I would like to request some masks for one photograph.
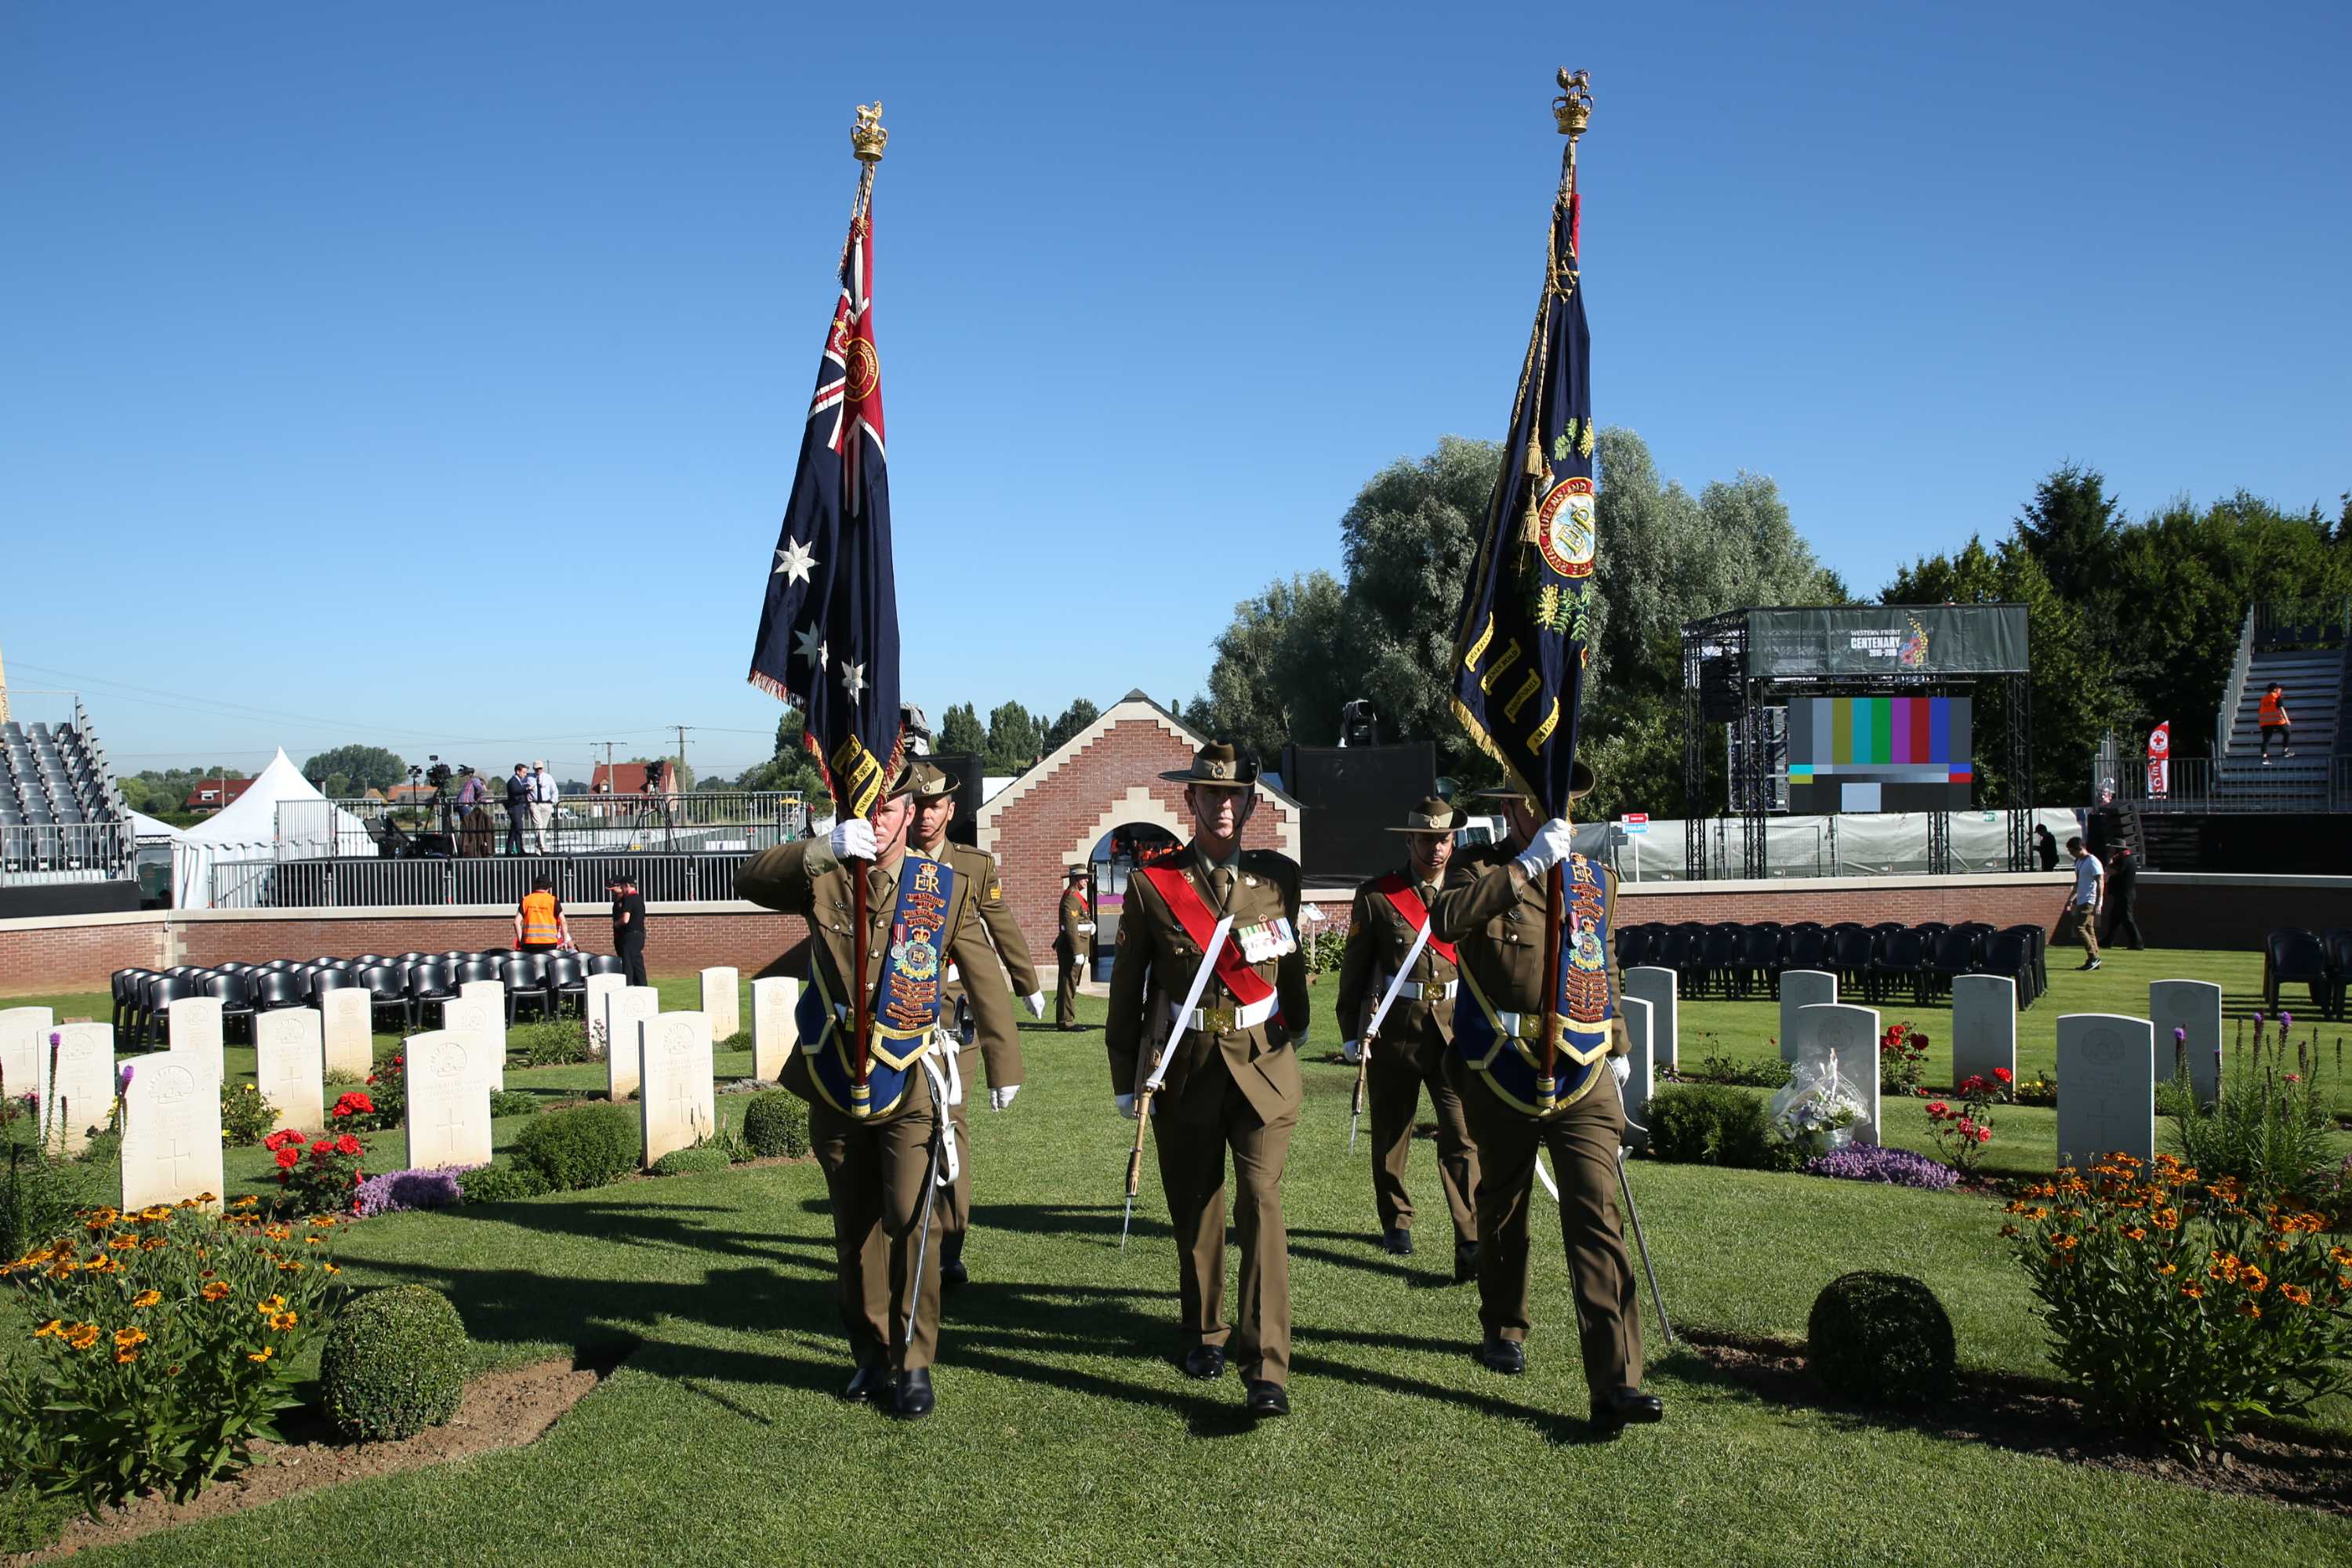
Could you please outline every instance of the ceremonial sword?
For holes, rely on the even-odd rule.
[[[1374,1037],[1409,976],[1412,967],[1431,935],[1431,922],[1426,919],[1419,928],[1360,1037],[1357,1073],[1352,1097],[1349,1149],[1352,1153],[1365,1099],[1369,1058]]]
[[[1137,1094],[1137,1128],[1127,1170],[1120,1247],[1126,1246],[1139,1185],[1143,1146],[1150,1123],[1152,1099],[1160,1089],[1181,1036],[1185,1033],[1233,924],[1231,914],[1220,919],[1210,937],[1181,1007],[1178,1011],[1153,1068]]]

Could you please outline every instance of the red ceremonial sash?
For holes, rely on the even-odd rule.
[[[1391,872],[1373,882],[1373,890],[1384,896],[1415,931],[1431,923],[1431,917],[1412,885],[1400,874]],[[1425,946],[1450,963],[1459,965],[1455,943],[1437,940],[1433,931]]]
[[[1190,938],[1205,952],[1217,919],[1181,872],[1168,865],[1144,868],[1140,873],[1160,894]],[[1216,955],[1215,974],[1240,1004],[1250,1006],[1274,994],[1274,986],[1258,975],[1244,958],[1231,933]]]

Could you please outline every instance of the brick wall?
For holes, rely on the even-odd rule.
[[[120,968],[167,966],[167,921],[162,910],[133,915],[69,916],[0,921],[0,996],[108,989],[111,973]]]

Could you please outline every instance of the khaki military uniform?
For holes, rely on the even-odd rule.
[[[1077,1027],[1077,1003],[1084,956],[1091,950],[1092,919],[1085,892],[1066,885],[1058,908],[1058,931],[1054,949],[1057,959],[1056,1024],[1063,1030]]]
[[[1604,1061],[1580,1099],[1541,1120],[1508,1106],[1458,1054],[1448,1054],[1447,1073],[1461,1099],[1481,1165],[1475,1202],[1480,1239],[1478,1272],[1482,1323],[1488,1337],[1523,1342],[1531,1328],[1528,1291],[1529,1211],[1537,1151],[1549,1148],[1560,1191],[1560,1225],[1572,1277],[1585,1373],[1593,1394],[1640,1384],[1643,1368],[1636,1291],[1617,1205],[1617,1159],[1624,1128],[1620,1092]],[[1475,878],[1441,894],[1433,911],[1433,934],[1457,942],[1462,968],[1498,1012],[1539,1014],[1542,1005],[1546,897],[1543,882],[1529,879],[1498,846],[1474,856]],[[1612,1024],[1612,1055],[1624,1055],[1631,1043],[1622,1018]],[[1616,878],[1604,870],[1604,908],[1612,931]],[[1622,997],[1622,982],[1612,951],[1607,962],[1610,995]]]
[[[1416,1114],[1425,1089],[1436,1117],[1440,1180],[1459,1245],[1475,1242],[1479,1233],[1474,1203],[1478,1173],[1477,1152],[1465,1121],[1461,1099],[1446,1078],[1457,975],[1455,964],[1425,942],[1406,978],[1407,984],[1385,1018],[1366,1068],[1374,1198],[1382,1231],[1412,1228],[1416,1215],[1405,1181]],[[1343,1037],[1359,1041],[1417,931],[1373,879],[1357,889],[1343,950],[1337,1008]],[[1409,863],[1399,872],[1433,919],[1438,887],[1420,882]]]
[[[1016,921],[1004,900],[994,857],[978,849],[944,841],[937,852],[955,871],[959,881],[973,889],[976,910],[1004,971],[1009,972],[1013,994],[1025,998],[1040,990],[1041,983]],[[946,1201],[942,1242],[945,1263],[960,1260],[969,1226],[972,1173],[967,1111],[979,1089],[971,1071],[963,1071],[964,1093],[950,1112],[962,1158],[952,1187],[941,1194]],[[968,975],[961,957],[948,968],[943,993],[942,1017],[953,1032],[950,1042],[960,1050],[966,1045],[961,1026],[970,1021],[977,1043],[977,1014],[971,1011],[966,994],[974,986],[997,990],[997,968],[993,963]],[[1003,1088],[991,1073],[988,1088]]]
[[[1296,863],[1272,851],[1244,850],[1226,865],[1211,866],[1195,845],[1171,861],[1214,916],[1233,916],[1232,942],[1285,921],[1288,951],[1273,952],[1250,967],[1276,988],[1273,1015],[1244,1025],[1234,1014],[1238,999],[1213,974],[1197,1004],[1202,1015],[1224,1010],[1226,1016],[1173,1020],[1203,954],[1159,893],[1140,871],[1129,880],[1112,976],[1106,1034],[1115,1092],[1134,1094],[1149,1076],[1163,1039],[1175,1054],[1154,1107],[1152,1134],[1180,1255],[1180,1311],[1187,1345],[1228,1346],[1244,1379],[1286,1385],[1291,1345],[1287,1244],[1279,1187],[1302,1099],[1301,1073],[1292,1045],[1307,1027],[1308,1000],[1305,958],[1296,943],[1300,874]],[[1228,1150],[1238,1191],[1234,1224],[1239,1252],[1236,1309],[1230,1329],[1224,1317],[1225,1189]]]
[[[855,1118],[832,1105],[817,1089],[803,1053],[788,1058],[782,1083],[810,1101],[811,1145],[824,1173],[834,1213],[842,1322],[858,1361],[887,1360],[895,1370],[927,1368],[934,1359],[939,1320],[941,1205],[934,1202],[920,1279],[913,1278],[932,1139],[940,1112],[927,1073],[915,1069],[900,1103],[868,1119]],[[849,996],[855,938],[852,868],[835,858],[824,839],[771,847],[748,863],[736,879],[738,897],[808,920],[811,963],[835,997]],[[969,992],[989,1080],[999,1087],[1021,1081],[1023,1065],[1008,996],[997,986],[981,985]],[[862,987],[870,1000],[880,989],[903,867],[921,853],[910,850],[898,868],[869,867],[867,958]],[[997,962],[978,909],[980,889],[958,876],[940,941],[955,963],[976,973]],[[911,1342],[899,1360],[898,1331],[911,1299],[916,1308]]]

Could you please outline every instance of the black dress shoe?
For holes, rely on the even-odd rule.
[[[1225,1369],[1226,1358],[1223,1349],[1218,1345],[1196,1345],[1184,1355],[1181,1368],[1188,1376],[1203,1381],[1211,1381],[1221,1377]]]
[[[970,1273],[959,1258],[942,1262],[940,1272],[940,1283],[943,1290],[953,1290],[968,1282]]]
[[[1475,1241],[1457,1242],[1454,1248],[1454,1279],[1455,1283],[1468,1282],[1476,1277],[1478,1257],[1478,1245]]]
[[[1391,1227],[1384,1232],[1382,1246],[1387,1252],[1401,1257],[1412,1255],[1413,1249],[1412,1234],[1409,1228]]]
[[[926,1416],[933,1411],[936,1403],[930,1374],[927,1367],[905,1370],[898,1374],[890,1405],[890,1414],[897,1417],[911,1420]]]
[[[889,1386],[890,1377],[887,1361],[876,1359],[860,1363],[840,1397],[845,1401],[855,1403],[869,1402],[885,1394]]]
[[[1591,1423],[1601,1433],[1612,1435],[1631,1424],[1654,1424],[1664,1420],[1663,1402],[1659,1397],[1631,1387],[1621,1387],[1595,1399],[1591,1408]]]
[[[1526,1358],[1523,1343],[1489,1336],[1484,1342],[1480,1354],[1481,1361],[1489,1370],[1504,1375],[1519,1375],[1526,1370]]]
[[[1249,1383],[1245,1408],[1248,1415],[1254,1418],[1288,1415],[1291,1409],[1284,1385],[1266,1381],[1254,1380]]]

